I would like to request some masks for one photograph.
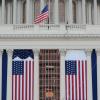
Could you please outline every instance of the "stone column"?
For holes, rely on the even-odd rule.
[[[5,17],[6,12],[5,5],[5,0],[2,0],[2,24],[5,24],[6,19],[5,21],[6,15]]]
[[[2,56],[3,50],[0,50],[0,100],[1,100],[2,95],[1,97],[2,92],[1,94],[2,90]]]
[[[32,22],[32,0],[26,0],[26,22],[27,24],[31,24]]]
[[[0,24],[2,24],[2,5],[0,3]]]
[[[94,14],[93,12],[94,18],[94,24],[97,24],[97,0],[93,0],[94,10]]]
[[[44,0],[40,0],[40,14],[43,9],[45,5],[45,4]],[[44,23],[44,22],[45,21],[41,22]]]
[[[89,24],[92,24],[92,15],[91,17],[92,13],[91,5],[92,7],[91,2],[89,2],[88,4],[89,8],[88,6],[89,10]]]
[[[16,24],[17,22],[17,0],[13,0],[13,24]]]
[[[45,4],[44,0],[40,0],[40,13],[43,9]]]
[[[23,1],[19,0],[17,1],[18,3],[17,10],[18,8],[17,13],[18,13],[17,22],[19,24],[21,24],[21,13],[22,15],[21,6],[21,2]]]
[[[54,5],[54,23],[57,24],[59,23],[59,6],[58,8],[59,4],[59,0],[55,0]]]
[[[77,16],[76,21],[77,19],[77,24],[81,24],[81,23],[82,11],[81,13],[82,10],[81,5],[81,1],[79,0],[77,0],[77,9],[76,7],[77,11],[76,9]]]
[[[39,100],[39,51],[40,50],[36,49],[34,51],[33,49],[34,55],[34,100]]]
[[[68,24],[72,24],[73,22],[73,15],[72,4],[72,0],[69,0],[68,3],[68,11],[69,9],[68,13],[69,11],[68,18]]]
[[[61,49],[60,52],[60,100],[65,100],[65,56],[66,54],[64,49]]]
[[[92,73],[91,66],[91,50],[86,50],[87,56],[87,92],[88,96],[87,94],[87,100],[92,100],[92,75],[91,71]]]
[[[12,57],[13,51],[9,49],[7,50],[8,58],[8,64],[7,68],[8,66],[7,71],[7,100],[12,100]]]
[[[11,24],[11,7],[9,6],[11,6],[10,3],[11,2],[8,2],[7,7],[7,24]]]
[[[98,95],[97,93],[98,97],[98,100],[100,100],[100,49],[98,50],[97,51],[97,85]]]
[[[85,0],[82,0],[82,24],[86,24],[86,9],[85,4]]]
[[[65,0],[65,23],[68,24],[68,0]]]

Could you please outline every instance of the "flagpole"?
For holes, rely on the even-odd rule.
[[[49,8],[48,10],[49,12],[48,24],[50,24],[50,0],[49,1],[49,6],[48,4]]]

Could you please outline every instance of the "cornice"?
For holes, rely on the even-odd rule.
[[[43,38],[48,39],[52,39],[50,38],[55,39],[59,38],[58,39],[60,38],[63,39],[87,39],[91,40],[94,39],[92,40],[96,39],[100,39],[100,34],[0,34],[0,39],[45,39]]]

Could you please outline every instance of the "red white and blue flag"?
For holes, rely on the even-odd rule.
[[[36,18],[34,21],[34,24],[40,23],[41,22],[47,19],[48,19],[49,15],[48,10],[48,5],[46,5],[41,12]]]
[[[34,96],[33,98],[34,81],[34,67],[33,54],[32,50],[14,50],[13,55],[12,70],[12,100],[33,100]]]
[[[71,60],[70,57],[67,57],[66,61],[65,62],[65,77],[66,93],[66,100],[87,100],[87,63],[86,59],[82,58],[84,59],[76,59],[78,58],[74,56],[78,56],[77,55],[73,56],[74,54],[72,53],[76,53],[76,52],[71,53],[73,54],[69,53],[71,54]],[[79,56],[80,56],[80,52],[79,55],[77,52],[78,55]]]

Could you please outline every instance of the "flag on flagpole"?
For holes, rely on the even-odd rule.
[[[33,54],[32,50],[14,50],[13,55],[12,70],[12,100],[34,100],[33,94],[34,90],[33,87],[34,89],[34,65],[33,58]]]
[[[81,51],[72,51],[70,52],[70,51],[66,53],[70,53],[68,54],[66,55],[65,66],[65,79],[66,95],[66,100],[87,100],[87,63],[85,53]]]
[[[40,23],[45,20],[48,19],[49,15],[48,10],[48,5],[46,5],[41,12],[36,18],[34,21],[34,24]]]
[[[97,50],[93,49],[91,56],[92,70],[92,86],[93,92],[92,90],[93,96],[93,100],[98,100],[97,97],[97,58],[96,51]]]

